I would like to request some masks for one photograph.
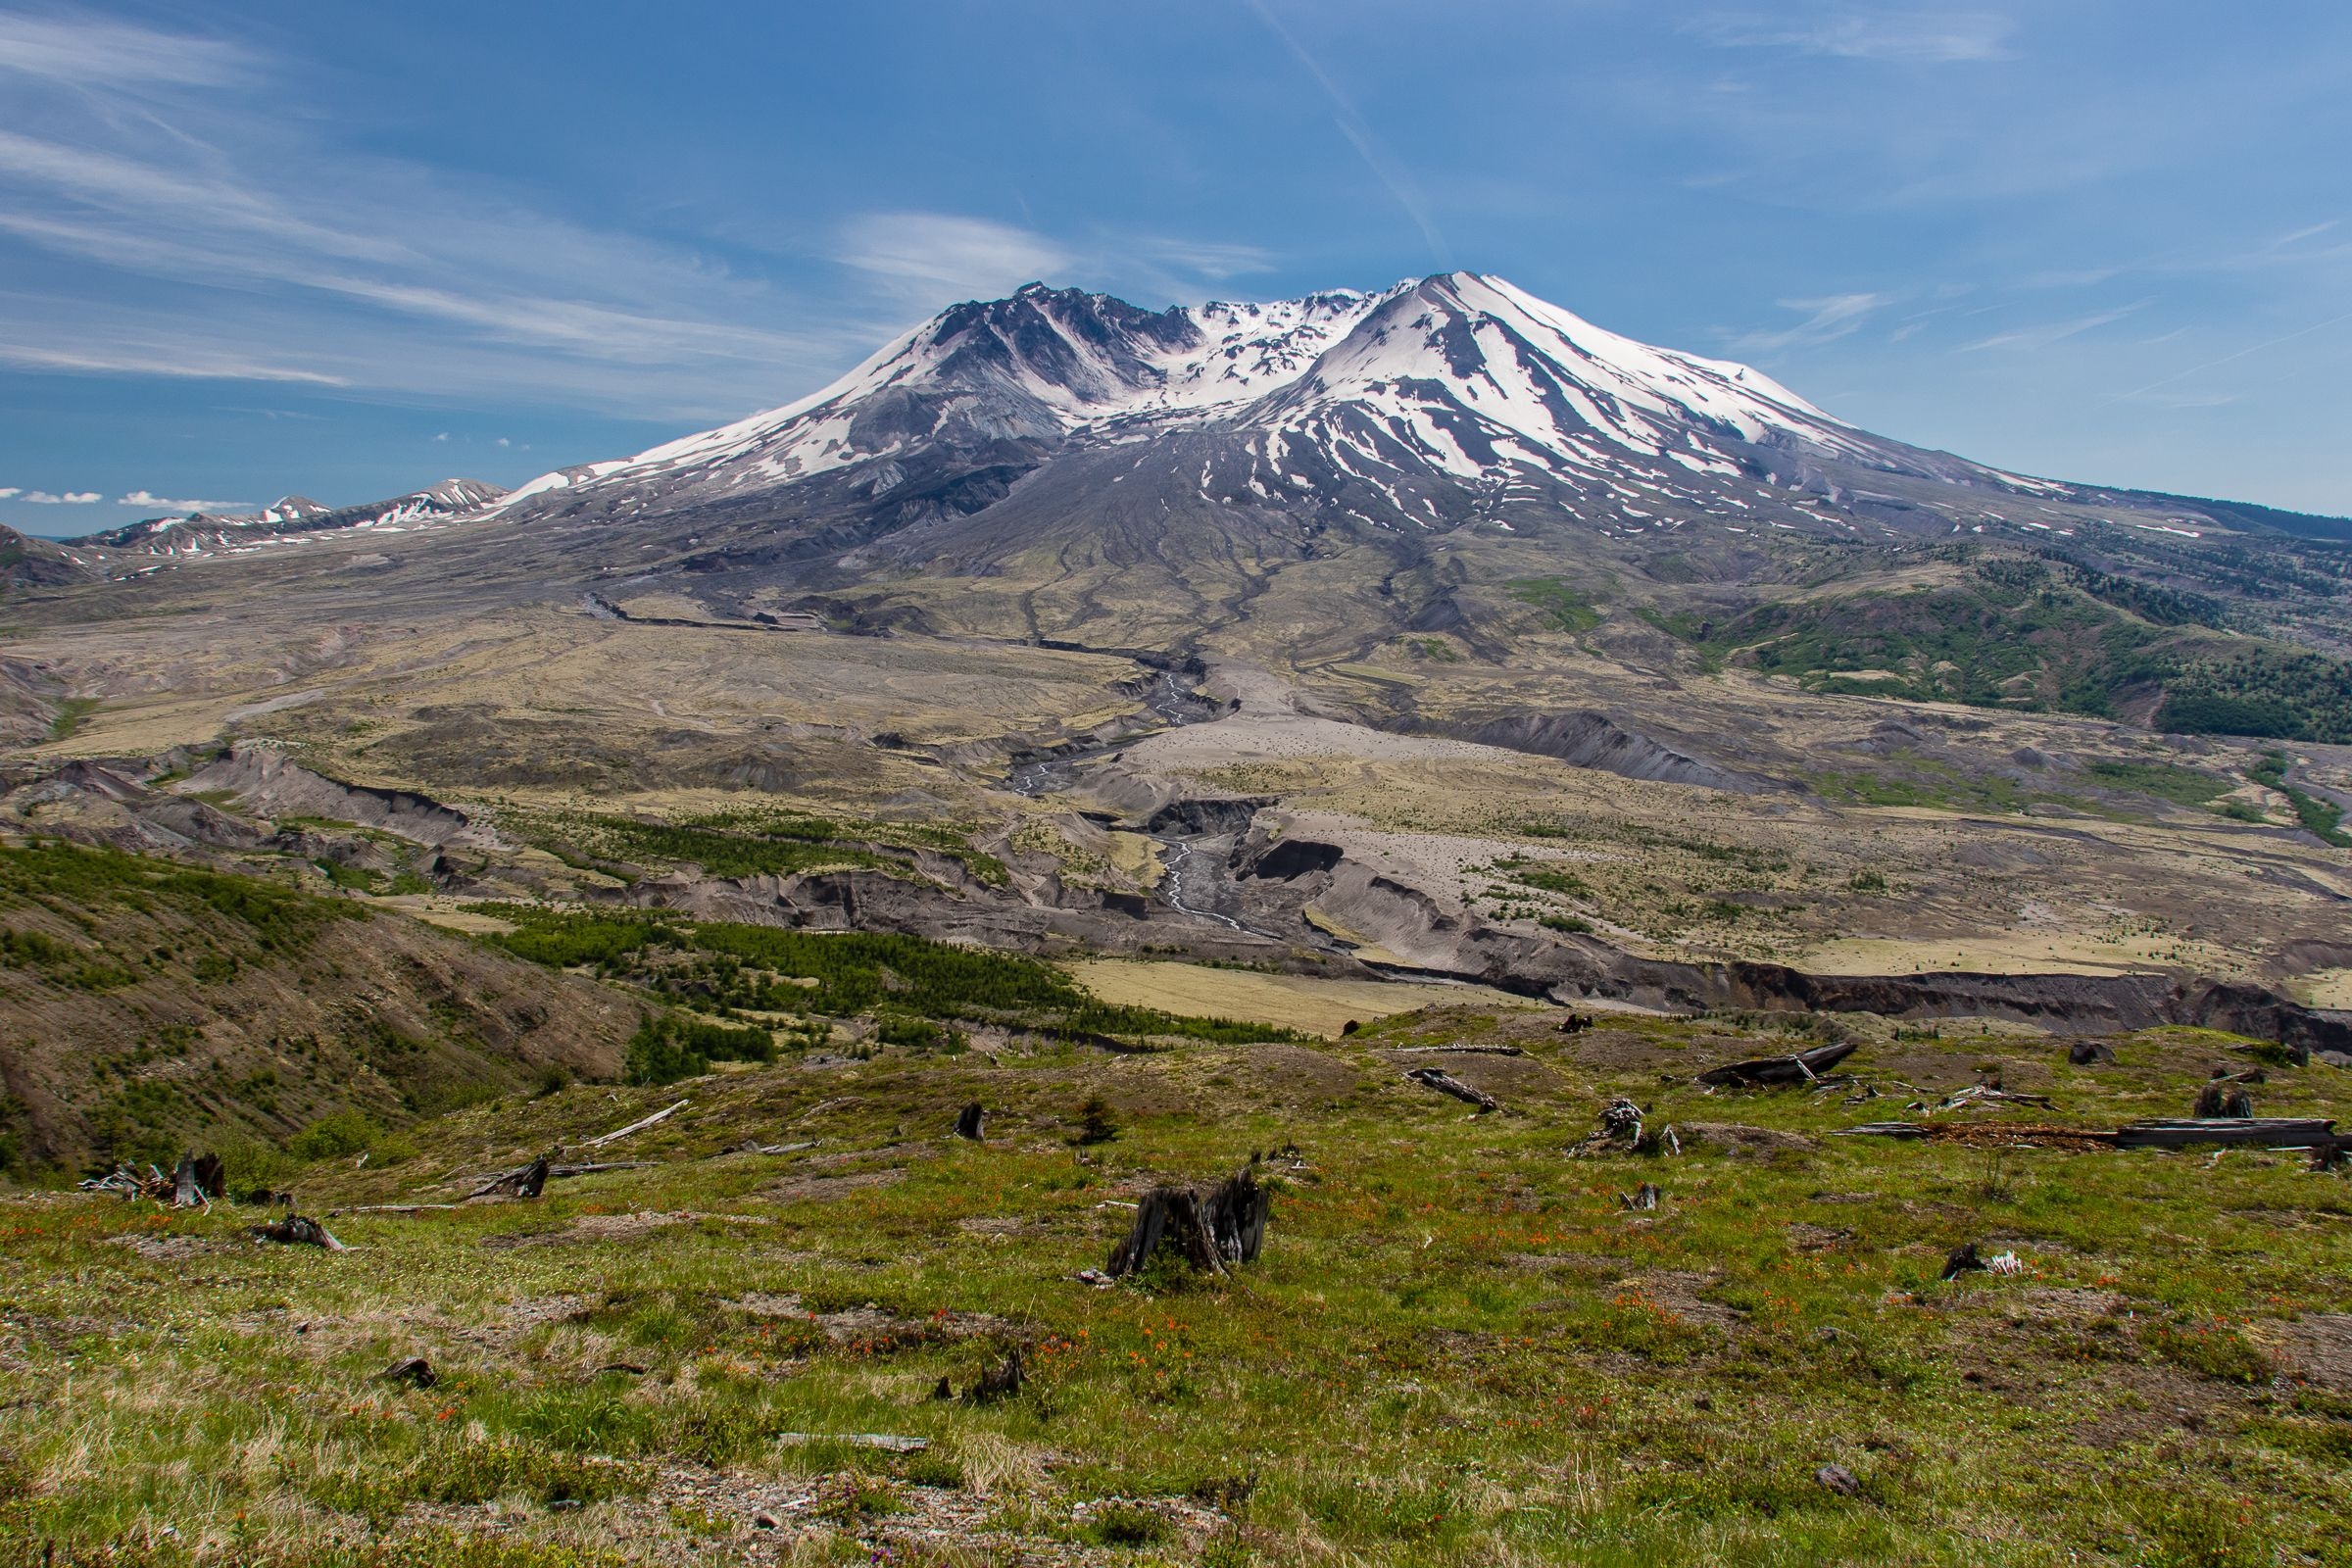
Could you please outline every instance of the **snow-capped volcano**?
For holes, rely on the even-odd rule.
[[[1651,347],[1593,325],[1498,278],[1454,271],[1368,295],[1343,289],[1271,304],[1214,303],[1151,313],[1104,295],[1032,284],[1005,299],[957,305],[893,342],[839,381],[801,401],[622,460],[564,469],[517,488],[495,513],[645,521],[697,512],[721,524],[763,512],[785,527],[856,501],[884,507],[898,523],[980,512],[1048,461],[1089,448],[1198,434],[1218,439],[1195,457],[1200,494],[1273,499],[1392,528],[1458,522],[1468,499],[1534,485],[1558,504],[1714,505],[1718,486],[1838,494],[1838,468],[2036,495],[2059,489],[1869,435],[1830,416],[1750,367]]]
[[[827,593],[882,572],[985,573],[1044,546],[1093,561],[1330,551],[1348,538],[1434,536],[1469,526],[1530,534],[1744,538],[1773,528],[1846,539],[1943,534],[1992,525],[2046,534],[2076,525],[2082,505],[2119,508],[2179,533],[2185,504],[2029,479],[1872,434],[1830,415],[1750,367],[1638,343],[1489,275],[1451,271],[1369,294],[1342,289],[1270,304],[1217,303],[1150,311],[1102,294],[1031,284],[1003,299],[957,304],[892,342],[832,385],[791,404],[625,458],[556,469],[508,493],[455,479],[395,501],[332,512],[294,497],[255,516],[160,518],[85,542],[104,553],[225,555],[340,531],[494,522],[515,533],[497,569],[608,578],[662,564]]]

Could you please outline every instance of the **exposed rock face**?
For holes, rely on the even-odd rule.
[[[1169,803],[1152,813],[1142,826],[1145,833],[1189,836],[1222,836],[1246,832],[1257,811],[1274,803],[1271,797],[1245,797],[1241,798],[1188,798]]]
[[[422,844],[440,847],[460,843],[497,844],[495,837],[461,811],[412,792],[345,784],[305,769],[273,747],[241,743],[195,772],[187,782],[191,790],[231,792],[256,811],[272,815],[317,816],[374,828]]]
[[[1555,714],[1525,713],[1497,718],[1459,730],[1462,738],[1500,748],[1554,758],[1575,766],[1595,768],[1645,781],[1691,785],[1742,794],[1792,789],[1791,785],[1761,775],[1706,761],[1670,747],[1646,735],[1623,727],[1601,712],[1587,711]]]

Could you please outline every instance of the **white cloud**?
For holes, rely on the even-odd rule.
[[[115,504],[119,506],[133,507],[172,513],[227,513],[243,509],[247,504],[241,502],[198,500],[175,500],[159,497],[142,488],[119,497]]]
[[[20,496],[23,492],[21,487],[9,486],[0,488],[0,500],[10,499]]]
[[[1765,354],[1831,342],[1859,330],[1871,315],[1892,302],[1892,296],[1874,292],[1857,292],[1813,299],[1791,299],[1777,302],[1785,309],[1806,313],[1804,319],[1779,330],[1742,332],[1730,337],[1730,344],[1739,352]]]
[[[233,85],[251,76],[255,60],[248,52],[223,40],[155,30],[130,23],[84,17],[0,14],[0,69],[74,86],[140,84]]]
[[[22,499],[28,503],[43,505],[85,505],[97,503],[102,499],[102,493],[97,491],[56,493],[40,490],[32,490],[24,493]]]
[[[1717,13],[1694,21],[1688,29],[1708,44],[1728,48],[1779,48],[1811,55],[1847,59],[1937,63],[1984,63],[2011,58],[2008,41],[2015,28],[2009,18],[1991,12],[1918,10],[1876,14],[1848,10],[1805,19],[1767,13]]]
[[[450,432],[441,432],[434,435],[431,439],[437,443],[446,443],[451,440]]]
[[[1027,281],[1047,279],[1070,267],[1073,259],[1056,244],[1031,231],[986,220],[920,212],[872,213],[852,220],[842,232],[836,260],[881,283],[887,289],[935,304],[944,293],[969,297],[1001,294]]]
[[[2008,330],[1961,346],[1954,352],[1969,353],[2014,348],[2035,351],[2123,319],[2155,302],[2148,298],[2132,304],[2063,320]]]
[[[234,378],[455,395],[519,395],[659,416],[731,413],[775,399],[867,347],[887,326],[839,310],[825,315],[694,248],[558,218],[499,186],[333,145],[333,116],[305,113],[305,84],[278,63],[204,36],[162,31],[63,11],[34,19],[0,17],[0,241],[73,259],[76,267],[0,271],[58,279],[41,288],[0,289],[0,364],[40,370]],[[254,93],[216,90],[249,77]],[[253,114],[258,92],[279,112]]]

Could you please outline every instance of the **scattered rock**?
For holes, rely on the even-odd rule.
[[[1846,1467],[1836,1464],[1822,1466],[1816,1473],[1815,1479],[1822,1487],[1842,1496],[1853,1497],[1860,1495],[1861,1488],[1859,1481]]]

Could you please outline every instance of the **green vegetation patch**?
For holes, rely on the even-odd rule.
[[[684,922],[658,913],[564,911],[485,903],[470,907],[514,923],[515,930],[488,939],[519,956],[556,967],[591,967],[603,975],[644,985],[679,1004],[726,1012],[745,1010],[840,1016],[867,1014],[919,1020],[1009,1023],[1056,1034],[1126,1039],[1167,1036],[1230,1043],[1305,1038],[1286,1029],[1226,1019],[1194,1017],[1101,1002],[1054,965],[1026,956],[888,933],[815,933],[726,922]]]
[[[1600,619],[1599,612],[1591,599],[1564,579],[1557,577],[1532,577],[1513,580],[1506,585],[1511,597],[1544,612],[1555,629],[1581,635],[1596,627]]]
[[[977,880],[1000,886],[1006,877],[1001,862],[971,848],[954,829],[925,824],[843,823],[800,811],[746,808],[660,822],[611,814],[515,812],[513,827],[530,842],[569,861],[610,869],[650,864],[694,865],[711,877],[737,878],[851,868],[874,869],[897,875],[914,875],[914,852],[927,851],[953,858]]]
[[[1710,667],[1734,658],[1826,693],[2115,716],[2125,704],[2160,695],[2153,727],[2175,733],[2234,734],[2338,743],[2352,740],[2352,668],[2321,654],[2221,633],[2218,606],[2210,599],[2101,572],[2062,557],[1981,560],[1959,581],[1898,592],[1866,592],[1793,603],[1772,602],[1716,620],[1651,612],[1643,618],[1690,645]]]
[[[2352,848],[2352,837],[2341,830],[2342,809],[2330,801],[2319,798],[2288,783],[2285,777],[2291,762],[2283,752],[2270,752],[2249,773],[2255,781],[2284,796],[2297,815],[2300,825],[2327,843],[2339,848]]]

